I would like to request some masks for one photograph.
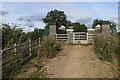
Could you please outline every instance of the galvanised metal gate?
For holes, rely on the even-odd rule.
[[[56,34],[55,36],[55,40],[65,40],[70,43],[75,44],[87,44],[87,33],[85,32],[73,32],[75,33],[63,34]]]
[[[75,44],[86,44],[87,42],[87,36],[86,32],[74,32],[72,36],[73,36],[72,39],[73,37],[72,41],[73,39],[72,43]]]

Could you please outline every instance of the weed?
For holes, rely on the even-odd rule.
[[[95,35],[94,38],[95,50],[96,52],[102,60],[111,61],[113,61],[114,58],[114,62],[116,58],[117,60],[117,56],[115,56],[119,53],[118,52],[117,50],[119,45],[118,44],[118,39],[117,35],[114,34],[110,36],[102,35]]]
[[[44,66],[35,65],[35,66],[37,69],[38,71]]]
[[[41,76],[41,74],[39,73],[33,73],[31,77],[34,78],[40,78]]]
[[[17,74],[25,72],[27,72],[27,70],[23,69],[16,69],[15,72]]]
[[[101,34],[102,35],[95,35],[94,37],[95,51],[99,58],[103,60],[110,61],[108,62],[113,62],[115,66],[113,67],[116,68],[117,68],[119,64],[119,57],[118,59],[119,53],[119,47],[120,49],[119,44],[119,38],[117,34],[111,34],[110,36]],[[119,70],[115,70],[118,71],[119,73]]]
[[[93,44],[91,43],[87,43],[89,44],[79,44],[82,46],[88,46]]]
[[[51,58],[55,56],[61,45],[62,44],[58,42],[53,39],[53,37],[44,37],[41,43],[41,51],[42,55],[48,57],[46,58]]]

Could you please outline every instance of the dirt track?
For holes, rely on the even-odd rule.
[[[44,67],[44,68],[47,72],[49,74],[48,77],[51,78],[113,78],[114,76],[111,71],[111,68],[108,63],[106,63],[102,61],[97,58],[95,52],[94,54],[93,46],[84,46],[77,45],[73,46],[64,46],[62,51],[60,51],[57,55],[57,56],[52,59],[49,60]]]

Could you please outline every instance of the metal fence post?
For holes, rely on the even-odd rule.
[[[31,58],[31,50],[33,49],[29,48],[29,53],[30,51],[29,55]],[[31,47],[31,43],[29,43],[29,47]],[[30,42],[31,42],[30,38],[29,41]]]
[[[15,53],[17,50],[17,47],[15,47],[14,50]],[[14,43],[14,46],[16,46],[16,43]],[[17,54],[15,54],[15,55],[16,55]]]

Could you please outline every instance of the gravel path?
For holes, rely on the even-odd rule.
[[[61,50],[57,55],[57,56],[47,61],[47,62],[43,69],[45,69],[48,74],[49,74],[48,77],[51,78],[114,78],[113,72],[111,72],[112,69],[111,68],[107,62],[102,61],[97,58],[95,52],[94,54],[93,46],[87,46],[73,45],[75,46],[69,45],[69,46],[65,46],[64,45],[63,50]]]

